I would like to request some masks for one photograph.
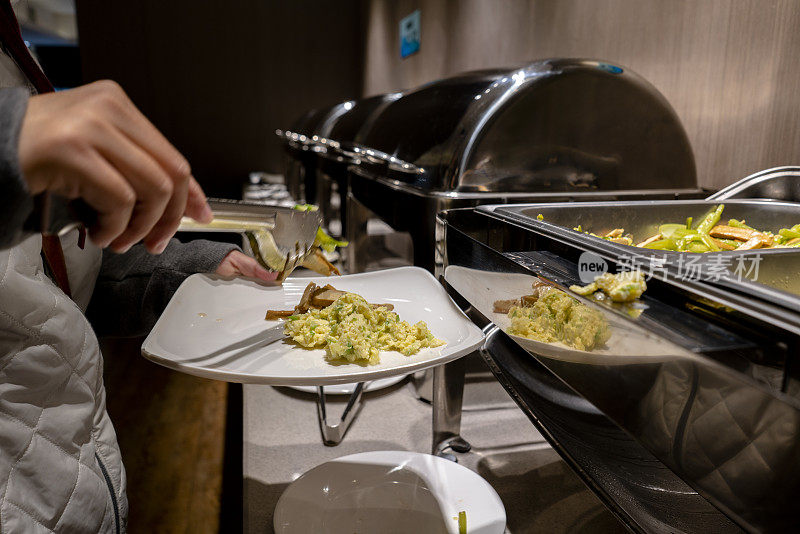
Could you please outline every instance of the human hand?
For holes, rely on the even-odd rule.
[[[259,264],[255,259],[236,250],[233,250],[223,259],[215,272],[220,275],[227,276],[243,276],[261,279],[267,281],[274,281],[277,277],[278,273],[269,271]]]
[[[89,231],[90,238],[100,247],[110,246],[115,252],[124,252],[141,239],[150,253],[161,253],[177,229],[182,216],[186,215],[202,222],[210,222],[213,216],[202,190],[191,174],[189,163],[140,112],[115,82],[101,81],[67,91],[31,96],[23,121],[19,141],[19,160],[22,173],[32,194],[50,191],[71,199],[81,198],[98,213],[97,223]]]

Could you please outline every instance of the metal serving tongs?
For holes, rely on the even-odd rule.
[[[208,202],[214,214],[214,219],[208,224],[199,223],[186,217],[182,219],[179,231],[200,232],[233,232],[243,234],[247,239],[256,259],[267,269],[279,272],[278,281],[282,281],[298,266],[314,252],[314,243],[318,229],[322,223],[322,214],[318,211],[302,211],[291,208],[265,205],[252,202],[223,199],[209,199]]]
[[[219,199],[210,199],[209,204],[216,217],[210,224],[202,224],[185,217],[179,226],[179,231],[214,232],[229,232],[245,234],[256,258],[266,269],[279,272],[278,280],[282,281],[287,276],[313,252],[317,230],[322,222],[322,215],[317,211],[301,211],[290,208],[270,206],[242,201]],[[33,211],[23,225],[23,232],[40,232],[46,235],[58,236],[82,225],[90,227],[96,222],[97,216],[93,209],[80,199],[70,200],[60,196],[46,193],[35,196]]]

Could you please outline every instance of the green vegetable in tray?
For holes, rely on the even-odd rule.
[[[705,217],[702,222],[698,225],[697,230],[698,233],[703,233],[707,234],[719,221],[721,217],[722,212],[724,208],[724,204],[720,204],[717,208],[707,215]]]
[[[776,233],[758,230],[746,224],[744,220],[729,219],[728,224],[720,224],[725,204],[720,204],[704,216],[698,225],[693,229],[693,217],[688,217],[685,224],[671,223],[660,224],[658,233],[640,242],[636,243],[630,234],[625,234],[624,229],[617,228],[603,235],[586,232],[579,225],[575,230],[618,243],[651,249],[698,253],[715,252],[727,250],[748,250],[764,248],[800,248],[800,223],[788,228],[782,228]]]
[[[689,229],[692,227],[687,220],[687,225],[675,224],[670,223],[659,226],[659,232],[664,239],[670,239],[676,231]]]
[[[800,224],[798,224],[789,229],[786,228],[779,230],[779,234],[785,238],[790,238],[788,239],[796,238],[800,238]]]
[[[745,224],[744,221],[739,221],[735,219],[729,219],[728,223],[728,227],[729,226],[737,228],[742,228],[750,230],[755,231],[755,229]]]

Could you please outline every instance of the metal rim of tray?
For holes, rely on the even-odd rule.
[[[696,262],[698,280],[703,283],[717,286],[771,302],[794,311],[800,309],[800,296],[771,286],[734,275],[730,270],[713,271],[708,267],[714,265],[716,257],[722,256],[730,258],[790,255],[798,255],[798,262],[800,266],[800,249],[777,248],[773,249],[757,249],[746,251],[724,251],[699,254],[673,251],[651,250],[613,243],[596,237],[584,234],[557,224],[537,220],[511,211],[520,209],[524,206],[519,204],[514,206],[494,205],[479,206],[477,210],[493,217],[572,242],[577,242],[596,253],[603,250],[607,259],[626,258],[631,265],[636,265],[651,272],[653,258],[678,258],[688,254],[699,259]],[[596,206],[612,207],[651,206],[667,203],[674,204],[716,204],[720,201],[699,200],[608,202],[592,202],[580,204],[584,208]],[[731,199],[724,201],[728,204],[749,204],[794,207],[800,209],[800,204],[790,202],[765,199]],[[676,275],[674,266],[667,262],[665,266],[673,276]],[[550,209],[561,207],[557,204],[549,204],[541,206]],[[524,208],[535,208],[537,204],[525,204]],[[577,206],[571,205],[565,207],[573,209]]]
[[[672,286],[682,289],[687,289],[700,297],[709,299],[742,312],[750,314],[766,322],[780,327],[796,334],[800,334],[800,309],[796,307],[788,309],[784,306],[777,306],[768,300],[754,299],[738,287],[734,293],[729,288],[700,281],[686,280],[667,275],[663,276],[658,273],[653,273],[654,277]],[[494,210],[488,209],[496,206],[489,205],[477,207],[477,211],[487,216],[539,233],[563,243],[594,253],[608,261],[619,263],[618,247],[603,246],[615,244],[596,238],[588,239],[585,235],[571,230],[567,231],[562,227],[553,224],[543,225],[528,225],[521,221],[508,217],[503,217]],[[584,207],[583,203],[574,207]]]

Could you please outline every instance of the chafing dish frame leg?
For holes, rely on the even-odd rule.
[[[351,395],[338,423],[332,425],[328,423],[325,397],[324,386],[318,386],[317,391],[317,412],[323,443],[328,446],[334,446],[339,444],[343,440],[344,436],[355,418],[362,405],[361,401],[364,385],[364,382],[358,383]]]
[[[348,213],[346,225],[343,229],[344,236],[350,243],[346,250],[346,268],[348,273],[359,273],[365,271],[367,264],[363,250],[368,240],[368,233],[367,226],[370,215],[369,210],[354,198],[351,194],[347,193],[341,202],[347,202],[346,209]]]
[[[448,453],[448,449],[458,453],[465,453],[471,449],[471,445],[460,436],[466,366],[466,358],[459,358],[449,363],[434,367],[432,415],[432,454],[452,460],[457,461],[455,455]]]

